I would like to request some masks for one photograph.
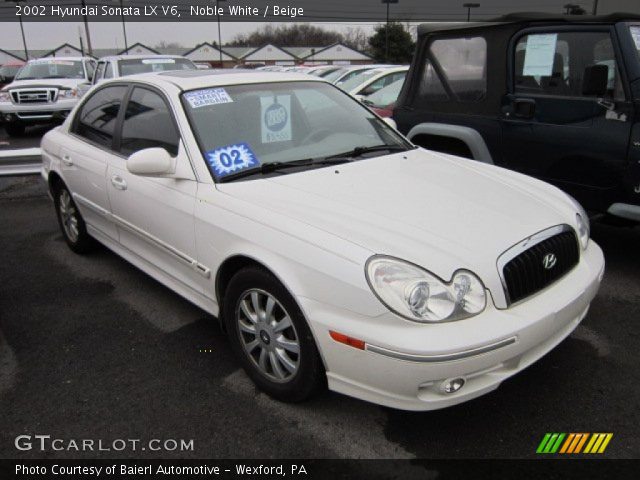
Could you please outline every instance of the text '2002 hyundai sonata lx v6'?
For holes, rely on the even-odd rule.
[[[326,387],[362,399],[401,409],[424,410],[446,407],[482,395],[544,355],[566,337],[583,319],[603,277],[604,262],[601,250],[590,238],[587,215],[573,199],[545,183],[496,167],[416,148],[383,120],[324,80],[298,74],[190,71],[140,75],[104,82],[89,92],[63,125],[43,138],[43,174],[48,182],[64,237],[73,252],[84,253],[97,240],[178,293],[219,318],[245,371],[262,390],[283,401],[300,401]]]

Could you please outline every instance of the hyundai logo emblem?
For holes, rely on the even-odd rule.
[[[545,269],[548,270],[552,269],[555,265],[557,261],[557,256],[553,253],[549,253],[544,256],[544,257],[542,262]]]

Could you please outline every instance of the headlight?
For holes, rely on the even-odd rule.
[[[7,102],[11,101],[10,95],[8,91],[0,91],[0,102]]]
[[[75,88],[71,89],[59,90],[59,97],[64,98],[76,98],[78,94],[78,90]]]
[[[583,249],[587,248],[590,236],[590,227],[589,220],[583,210],[582,213],[577,213],[576,216],[580,243]]]
[[[395,313],[410,320],[429,323],[464,319],[481,313],[486,305],[486,297],[484,285],[473,273],[463,270],[458,270],[448,284],[429,272],[402,260],[384,256],[374,256],[369,259],[366,266],[366,276],[372,290],[385,306]]]

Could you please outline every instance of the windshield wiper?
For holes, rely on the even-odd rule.
[[[289,162],[278,162],[264,163],[257,167],[251,169],[239,171],[236,173],[231,174],[218,180],[220,184],[255,175],[262,175],[285,170],[292,168],[308,167],[332,165],[347,163],[351,161],[349,158],[332,158],[328,157],[326,158],[312,158],[297,160]]]
[[[350,151],[326,157],[328,159],[334,159],[336,160],[352,158],[356,158],[368,153],[372,153],[382,151],[395,152],[408,150],[405,146],[397,145],[375,145],[373,146],[363,146],[357,147]]]

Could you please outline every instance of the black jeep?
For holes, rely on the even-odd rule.
[[[586,209],[640,222],[640,15],[616,14],[605,16],[553,16],[537,14],[516,14],[485,23],[451,24],[424,24],[419,27],[417,50],[393,115],[401,131],[416,144],[431,149],[488,162],[534,176],[559,186],[580,201]]]

